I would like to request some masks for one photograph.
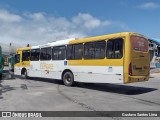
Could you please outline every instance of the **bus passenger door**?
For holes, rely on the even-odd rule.
[[[108,68],[107,74],[111,76],[112,77],[108,77],[109,80],[110,78],[111,83],[123,83],[124,75],[124,57],[125,59],[124,52],[124,38],[114,38],[116,39],[111,39],[107,41],[107,47],[106,54],[107,62],[106,60]]]
[[[22,57],[22,51],[17,51],[16,55],[15,56],[15,60],[14,69],[14,73],[17,75],[21,75],[21,69],[20,69]]]
[[[30,49],[28,48],[27,50],[23,50],[22,53],[22,68],[21,69],[25,68],[27,70],[27,74],[29,77],[30,73]],[[22,72],[22,74],[23,74],[23,73]]]

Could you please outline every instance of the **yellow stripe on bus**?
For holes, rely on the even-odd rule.
[[[25,48],[21,48],[17,49],[17,51],[30,50],[31,50],[31,47],[23,47]]]
[[[68,65],[71,66],[123,66],[123,59],[103,59],[99,60],[68,60]]]

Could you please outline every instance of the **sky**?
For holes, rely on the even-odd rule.
[[[87,37],[107,34],[119,32],[127,32],[125,31],[135,32],[139,33],[151,38],[160,38],[160,0],[99,0],[0,0],[0,42],[7,44],[12,43],[23,45],[29,44],[34,45],[44,44],[53,41],[62,39]]]

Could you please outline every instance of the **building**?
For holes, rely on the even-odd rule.
[[[150,38],[149,40],[150,44],[149,42],[150,57],[150,62],[151,60],[150,64],[151,62],[150,67],[153,68],[160,68],[160,39]]]

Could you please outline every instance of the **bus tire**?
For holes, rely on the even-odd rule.
[[[65,72],[62,79],[63,79],[63,81],[64,85],[69,86],[73,86],[74,84],[74,77],[72,73],[70,72]]]
[[[23,79],[27,79],[27,70],[26,69],[22,72],[21,77]]]

